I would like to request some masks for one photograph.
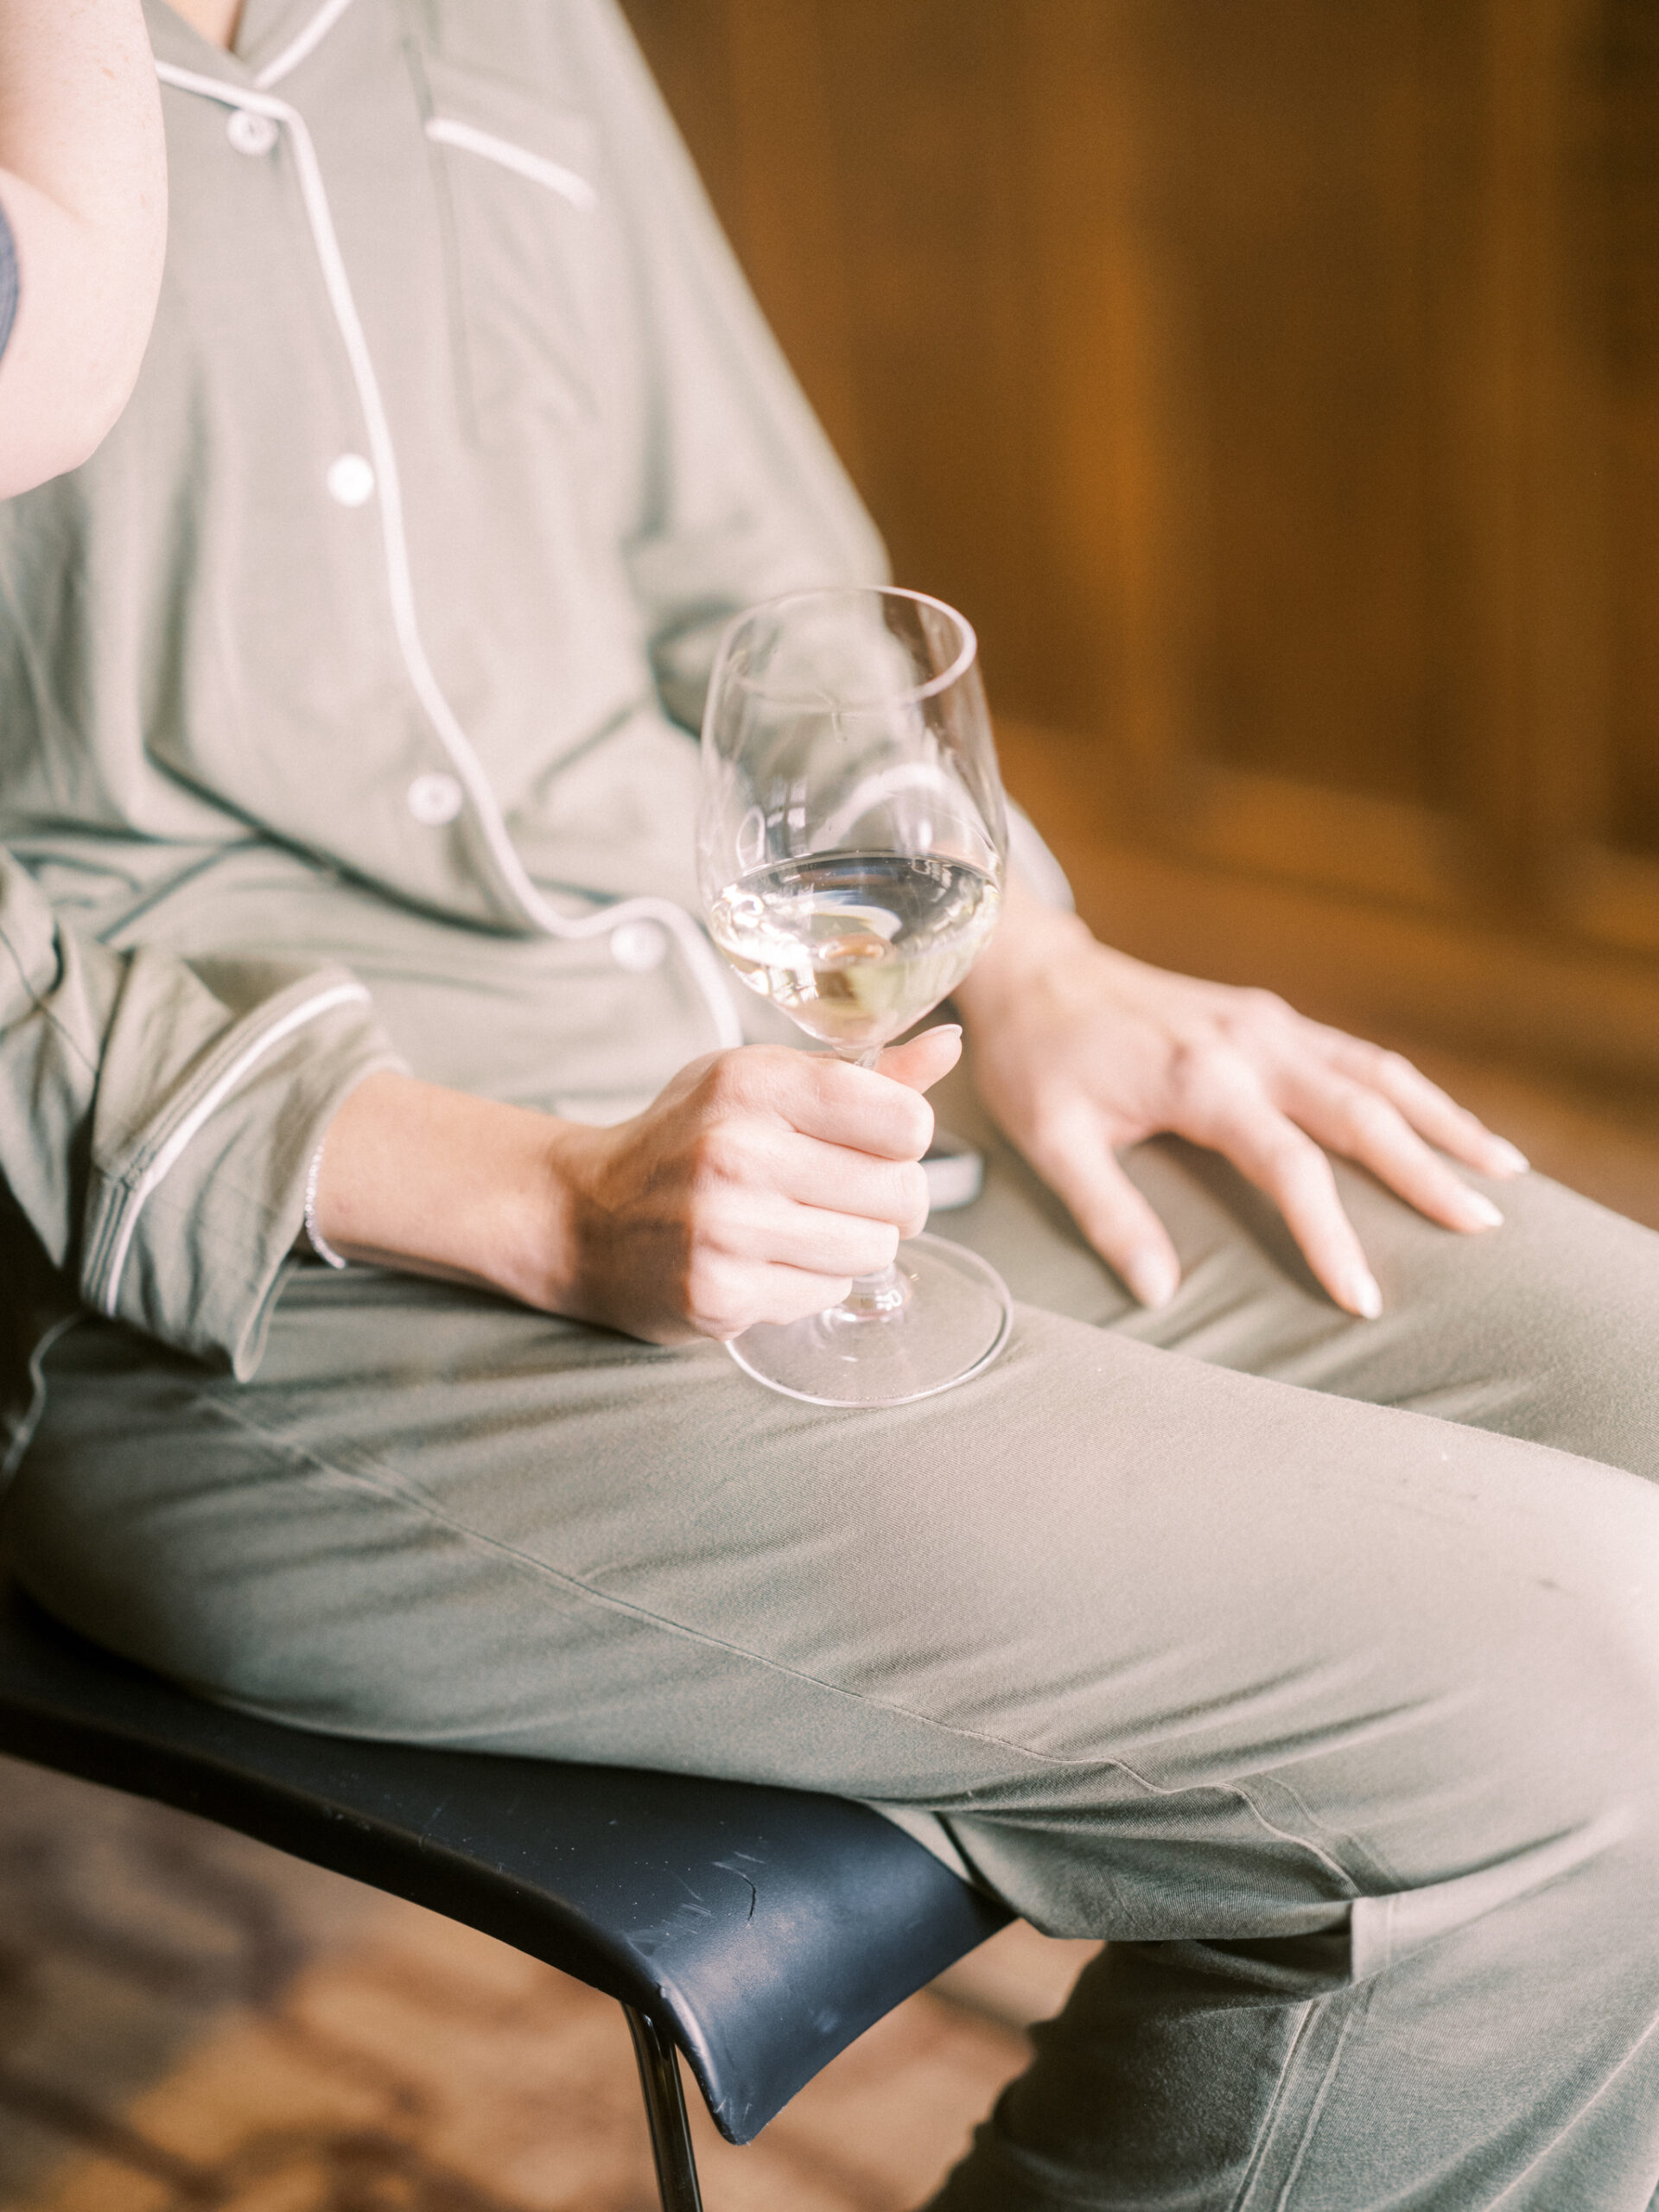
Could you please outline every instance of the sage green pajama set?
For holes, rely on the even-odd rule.
[[[937,2202],[948,2209],[1642,2212],[1659,2188],[1659,1238],[1536,1178],[1502,1188],[1503,1230],[1460,1240],[1339,1170],[1388,1305],[1357,1324],[1318,1293],[1273,1210],[1214,1157],[1165,1139],[1127,1160],[1179,1245],[1185,1286],[1160,1313],[1137,1308],[952,1078],[942,1112],[989,1153],[985,1195],[942,1225],[992,1258],[1022,1300],[1011,1346],[983,1377],[916,1407],[833,1413],[767,1394],[711,1344],[664,1351],[441,1284],[296,1259],[308,1166],[341,1098],[379,1066],[596,1121],[631,1112],[694,1054],[771,1031],[760,1001],[739,1005],[690,914],[693,728],[715,635],[733,609],[791,586],[880,575],[881,551],[763,330],[610,0],[248,0],[234,57],[151,6],[172,162],[173,228],[160,318],[132,405],[92,461],[0,512],[0,1068],[9,1548],[27,1585],[65,1620],[200,1688],[308,1727],[804,1784],[874,1801],[1049,1930],[1113,1939]]]

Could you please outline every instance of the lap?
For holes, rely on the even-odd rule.
[[[761,1392],[711,1345],[664,1352],[430,1283],[305,1269],[281,1300],[260,1376],[238,1387],[102,1325],[72,1333],[54,1354],[47,1417],[18,1481],[10,1530],[25,1577],[50,1606],[96,1636],[208,1689],[308,1726],[790,1782],[942,1811],[1005,1891],[1048,1925],[1092,1933],[1166,1932],[1233,1887],[1236,1932],[1443,1872],[1446,1789],[1428,1817],[1423,1777],[1453,1776],[1460,1836],[1509,1849],[1516,1762],[1538,1770],[1537,1713],[1567,1714],[1552,1820],[1570,1826],[1605,1784],[1631,1688],[1629,1561],[1659,1552],[1659,1499],[1625,1473],[1501,1434],[1560,1325],[1513,1318],[1516,1291],[1452,1294],[1434,1270],[1491,1266],[1486,1248],[1414,1226],[1377,1194],[1402,1337],[1335,1316],[1207,1162],[1157,1146],[1134,1166],[1173,1220],[1190,1281],[1162,1315],[1141,1315],[1001,1160],[973,1214],[946,1220],[1068,1313],[1024,1306],[1009,1351],[972,1386],[918,1406],[857,1414],[822,1411]],[[1576,1285],[1608,1217],[1544,1194],[1524,1231],[1552,1284]],[[1562,1637],[1590,1616],[1608,1621],[1608,1659],[1564,1658]],[[1458,1423],[1397,1409],[1480,1388],[1492,1394]],[[1572,1424],[1578,1384],[1541,1396],[1516,1425]],[[1611,1393],[1638,1405],[1646,1386],[1645,1350]],[[1110,1832],[1110,1879],[1079,1840]]]

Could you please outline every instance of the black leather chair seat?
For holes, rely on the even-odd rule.
[[[49,1620],[12,1584],[0,1585],[0,1751],[193,1812],[486,1932],[620,1999],[636,2031],[665,2206],[696,2203],[695,2173],[673,2193],[662,2130],[674,2126],[652,2101],[652,2043],[658,2101],[680,2101],[667,2037],[683,2052],[722,2134],[747,2142],[830,2059],[887,2012],[1008,1920],[1006,1909],[963,1883],[926,1850],[868,1808],[826,1796],[683,1777],[316,1735],[218,1707],[100,1650]]]

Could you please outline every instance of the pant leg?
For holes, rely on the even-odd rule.
[[[1025,1292],[1116,1330],[1249,1371],[1561,1446],[1650,1476],[1659,1473],[1659,1394],[1652,1350],[1659,1321],[1659,1237],[1540,1178],[1484,1185],[1507,1216],[1497,1235],[1465,1239],[1435,1229],[1359,1170],[1336,1163],[1342,1193],[1385,1290],[1380,1322],[1352,1322],[1325,1299],[1273,1209],[1220,1159],[1169,1139],[1135,1148],[1125,1165],[1174,1235],[1185,1278],[1177,1300],[1160,1314],[1141,1313],[1108,1268],[1092,1264],[1064,1214],[1001,1142],[960,1084],[944,1116],[987,1148],[996,1166],[982,1205],[944,1224],[987,1252]],[[1493,2050],[1491,1997],[1476,1974],[1456,1993],[1450,1952],[1433,1945],[1413,1967],[1301,2006],[1274,1982],[1294,1972],[1293,1944],[1260,1947],[1243,1963],[1234,1945],[1115,1944],[1085,1974],[1061,2018],[1038,2031],[1039,2054],[938,2201],[938,2212],[1073,2204],[1232,2204],[1243,2143],[1258,2141],[1256,2103],[1275,2052],[1292,2031],[1341,2038],[1350,2076],[1377,2037],[1409,2036],[1439,2087],[1441,2117],[1478,2136],[1482,2117],[1466,2077]],[[1422,2128],[1421,2094],[1394,2082],[1334,2157],[1330,2119],[1311,2139],[1287,2202],[1338,2207],[1442,2200],[1394,2194],[1381,2141],[1390,2125]],[[1619,2133],[1616,2094],[1595,2124],[1560,2113],[1554,2139],[1509,2203],[1648,2205],[1649,2177],[1621,2181],[1591,2138]],[[1599,1953],[1567,1938],[1555,1969],[1580,2000],[1624,1940],[1614,1925]],[[1280,2202],[1284,2168],[1269,2156],[1238,2185],[1240,2203]],[[1486,2204],[1474,2152],[1453,2203]],[[1501,1912],[1483,1930],[1498,1947],[1521,1939]],[[1540,2093],[1516,2055],[1519,2093]],[[1254,2039],[1260,2061],[1254,2069],[1236,2062]]]
[[[1065,1210],[987,1122],[961,1071],[936,1090],[941,1120],[984,1148],[990,1164],[984,1197],[975,1206],[940,1217],[934,1227],[976,1248],[1003,1272],[1017,1296],[1147,1343],[1249,1373],[1528,1438],[1659,1479],[1659,1236],[1536,1174],[1506,1183],[1471,1176],[1506,1216],[1502,1230],[1467,1237],[1437,1227],[1348,1162],[1334,1162],[1339,1189],[1383,1290],[1384,1311],[1376,1322],[1356,1321],[1335,1306],[1313,1279],[1275,1208],[1217,1154],[1166,1137],[1126,1153],[1125,1167],[1174,1236],[1184,1278],[1175,1300],[1155,1313],[1137,1307],[1116,1275],[1084,1245]]]
[[[1645,2206],[1659,2173],[1659,1815],[1658,1495],[1631,1474],[1503,1435],[1257,1378],[1028,1308],[1002,1361],[964,1389],[910,1408],[832,1413],[759,1392],[714,1348],[663,1353],[432,1285],[310,1270],[283,1297],[259,1378],[234,1388],[105,1325],[73,1333],[56,1348],[47,1414],[12,1498],[9,1533],[26,1580],[48,1605],[92,1634],[219,1694],[310,1726],[779,1780],[938,1809],[986,1877],[1041,1926],[1116,1941],[944,2201],[950,2204],[1319,2208]]]

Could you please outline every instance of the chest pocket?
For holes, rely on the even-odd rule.
[[[498,442],[525,410],[550,412],[573,426],[594,423],[601,411],[607,353],[616,348],[615,308],[620,274],[601,167],[600,131],[591,118],[550,108],[504,83],[431,56],[424,67],[430,104],[425,128],[451,232],[452,282],[462,378],[477,433],[486,442]]]

